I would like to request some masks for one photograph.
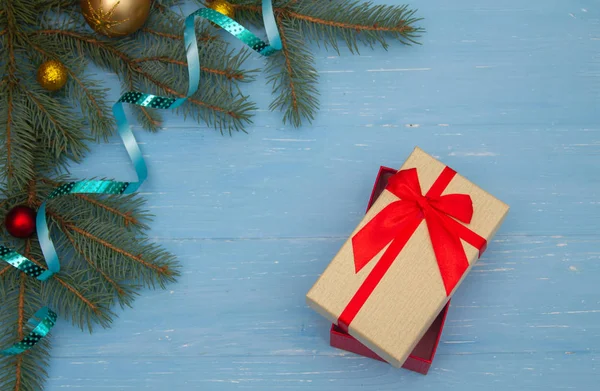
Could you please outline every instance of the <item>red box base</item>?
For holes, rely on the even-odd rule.
[[[450,303],[448,303],[416,346],[405,362],[402,367],[406,369],[426,375],[431,367],[441,336],[445,320]],[[352,336],[344,332],[336,325],[332,325],[330,333],[330,345],[334,347],[364,356],[385,362],[385,360],[379,356]]]
[[[445,320],[451,302],[448,302],[409,356],[403,366],[403,368],[407,369],[426,375],[430,368],[438,345],[440,340]],[[330,345],[337,348],[382,361],[386,361],[374,352],[350,335],[341,330],[337,325],[332,325],[330,333]],[[381,166],[369,201],[367,211],[383,191],[387,185],[388,179],[398,171],[396,169]]]

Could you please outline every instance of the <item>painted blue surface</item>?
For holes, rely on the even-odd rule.
[[[600,87],[600,3],[590,0],[458,0],[413,0],[427,30],[422,46],[406,47],[393,43],[388,51],[364,49],[360,58],[343,51],[339,57],[315,46],[323,106],[313,125],[297,129],[281,126],[279,113],[269,113],[270,90],[258,81],[245,88],[260,107],[248,132],[229,137],[173,115],[167,117],[164,131],[155,135],[136,130],[151,174],[142,190],[156,216],[151,228],[154,239],[179,256],[184,270],[180,282],[163,291],[147,291],[135,302],[134,309],[121,312],[112,329],[85,334],[61,321],[53,333],[53,355],[47,391],[75,388],[90,390],[255,390],[278,389],[319,390],[595,390],[600,376],[600,237],[598,233],[600,138],[597,110]],[[489,249],[456,294],[433,368],[426,377],[331,348],[328,344],[328,322],[306,307],[303,296],[361,218],[379,165],[399,167],[416,144],[511,205],[511,212]],[[97,146],[84,164],[72,170],[76,177],[114,176],[127,181],[135,176],[116,137],[112,143]],[[256,56],[247,61],[249,69],[261,66],[264,60]],[[110,82],[118,96],[118,83]]]

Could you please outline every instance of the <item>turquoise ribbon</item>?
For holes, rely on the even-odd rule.
[[[57,314],[46,307],[44,307],[36,312],[32,318],[28,320],[28,323],[33,326],[33,330],[25,337],[20,342],[16,343],[11,347],[1,352],[2,355],[7,356],[17,355],[26,351],[31,348],[47,335],[55,324],[57,319]]]
[[[218,25],[258,53],[264,56],[269,56],[281,49],[281,41],[275,19],[271,0],[262,0],[263,19],[270,46],[234,20],[214,10],[206,8],[200,9],[187,16],[185,21],[184,40],[188,64],[189,82],[186,98],[177,98],[159,96],[133,91],[124,93],[112,108],[119,134],[135,169],[138,178],[138,182],[124,182],[101,180],[86,180],[67,183],[55,189],[42,204],[38,210],[36,218],[37,235],[47,266],[43,268],[19,253],[0,245],[0,258],[26,274],[41,281],[45,281],[60,271],[60,261],[49,232],[46,216],[46,203],[51,200],[69,194],[130,194],[138,190],[147,178],[148,174],[147,167],[138,144],[131,130],[123,108],[123,103],[158,109],[173,109],[179,107],[190,97],[198,91],[200,80],[200,62],[195,29],[195,20],[198,16]],[[0,355],[12,355],[19,354],[29,349],[47,335],[56,322],[57,315],[45,306],[33,315],[41,321],[29,320],[35,327],[28,336],[8,349],[0,351]]]

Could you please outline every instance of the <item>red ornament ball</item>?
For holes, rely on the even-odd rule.
[[[13,236],[17,238],[26,238],[31,236],[36,231],[36,212],[32,209],[23,205],[12,208],[5,217],[5,225],[8,232]]]

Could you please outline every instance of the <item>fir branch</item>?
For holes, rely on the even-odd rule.
[[[9,183],[13,180],[14,176],[13,153],[13,149],[12,145],[13,141],[12,125],[13,119],[13,107],[14,107],[12,87],[9,86],[7,93],[6,118],[6,125],[5,129],[6,137],[5,147],[6,153],[6,176]],[[9,59],[12,53],[9,50]]]
[[[65,154],[72,160],[79,162],[83,157],[84,153],[88,151],[87,142],[91,140],[82,130],[85,126],[83,122],[74,117],[72,112],[63,110],[52,104],[52,98],[33,89],[29,89],[19,84],[20,91],[26,98],[29,110],[28,117],[34,127],[45,130],[39,133],[44,139],[44,144],[48,146],[57,157]]]
[[[32,279],[10,265],[11,270],[2,273],[2,281],[4,286],[8,278],[13,289],[4,293],[0,310],[0,324],[7,328],[0,335],[0,347],[5,348],[23,339],[30,330],[30,326],[26,322],[35,312],[44,305],[36,293],[40,286],[39,281]],[[34,349],[20,355],[7,357],[0,356],[0,389],[18,391],[33,391],[41,390],[48,376],[47,372],[49,352],[50,347],[48,338],[45,338],[38,343]],[[33,246],[32,240],[28,239],[20,247],[24,255],[29,256]]]
[[[168,266],[159,266],[146,261],[140,255],[136,255],[126,250],[120,248],[86,230],[79,227],[74,224],[61,221],[61,226],[78,234],[124,257],[126,257],[159,274],[169,277],[173,275],[173,273]],[[60,217],[53,215],[54,218],[60,220]]]
[[[146,286],[153,287],[157,284],[163,288],[167,282],[173,282],[175,277],[179,275],[178,266],[174,261],[172,256],[148,242],[146,238],[142,237],[135,231],[126,230],[91,213],[93,211],[79,208],[73,209],[73,203],[64,200],[57,200],[49,205],[48,214],[52,223],[56,224],[59,230],[67,235],[80,246],[80,250],[99,268],[115,279],[137,281]],[[60,215],[57,210],[61,211]]]
[[[159,37],[167,38],[175,40],[181,40],[181,35],[166,33],[158,31],[148,28],[142,28],[142,31]]]
[[[19,341],[24,338],[24,331],[25,315],[24,311],[25,303],[25,293],[26,289],[27,277],[24,273],[21,273],[20,278],[20,286],[18,298],[17,332],[17,340]],[[16,359],[15,368],[15,389],[17,390],[22,388],[22,374],[23,356],[19,355]],[[28,239],[27,244],[28,248],[30,242]]]
[[[294,126],[300,126],[303,118],[312,121],[314,113],[318,110],[317,75],[312,54],[307,48],[307,42],[324,43],[326,48],[331,47],[339,54],[338,40],[342,40],[352,53],[358,53],[361,42],[371,47],[378,43],[384,48],[388,47],[387,38],[394,38],[405,44],[414,44],[422,30],[414,25],[419,19],[414,17],[415,11],[409,10],[407,6],[394,6],[374,5],[368,2],[337,0],[324,1],[310,0],[301,1],[291,0],[274,1],[274,11],[282,41],[284,61],[274,55],[267,69],[276,97],[269,108],[284,110],[284,122],[290,121]],[[260,25],[262,9],[260,0],[231,0],[235,7],[236,16],[250,23]]]
[[[318,108],[318,91],[316,87],[318,79],[318,74],[314,66],[314,59],[304,42],[302,36],[293,25],[293,21],[285,20],[280,14],[277,18],[282,44],[282,53],[276,57],[268,64],[267,71],[269,75],[268,83],[273,85],[273,91],[277,96],[270,106],[270,110],[279,110],[284,111],[283,123],[289,122],[297,127],[301,125],[303,119],[312,122],[314,113]]]
[[[68,202],[72,209],[82,210],[91,217],[108,221],[112,224],[116,224],[119,228],[125,228],[140,233],[150,228],[146,223],[150,218],[150,215],[139,210],[144,204],[143,198],[133,195],[111,195],[73,194]],[[61,186],[64,182],[42,177],[40,180],[44,185],[49,185],[51,189]]]
[[[113,293],[100,288],[99,279],[90,277],[89,271],[66,266],[59,275],[55,275],[43,285],[40,294],[50,307],[65,317],[70,317],[73,324],[78,326],[83,330],[86,326],[90,334],[97,323],[104,328],[108,328],[112,321],[114,314],[110,309],[113,299]]]
[[[318,0],[292,1],[281,0],[277,2],[274,11],[277,16],[298,22],[298,27],[307,41],[319,43],[324,42],[326,46],[330,46],[339,53],[338,41],[341,37],[352,52],[359,52],[358,42],[362,42],[372,47],[376,42],[385,48],[389,47],[385,36],[390,36],[405,44],[415,44],[423,29],[413,26],[422,19],[415,17],[416,10],[410,10],[407,5],[398,6],[374,5],[370,2],[339,0],[322,1]],[[255,22],[261,12],[260,1],[254,0],[232,0],[236,5],[236,11],[243,17]]]
[[[2,163],[4,169],[2,173],[6,180],[9,187],[20,187],[34,176],[31,167],[33,160],[33,150],[35,146],[32,135],[18,128],[18,123],[22,120],[17,116],[21,101],[18,87],[20,82],[17,66],[17,47],[19,43],[18,36],[20,29],[16,14],[18,14],[11,3],[4,3],[3,15],[6,25],[6,60],[2,88],[0,96],[6,96],[6,104],[0,108],[0,121],[3,125],[5,156]]]
[[[9,265],[7,266],[6,266],[2,269],[0,271],[0,277],[1,277],[7,272],[12,269],[13,269],[13,266]]]
[[[74,63],[78,59],[73,59],[72,53],[58,55],[55,49],[53,54],[44,49],[33,40],[28,40],[29,45],[45,59],[52,59],[60,61],[65,67],[69,76],[68,90],[66,95],[73,97],[73,103],[80,106],[82,114],[87,118],[89,123],[91,132],[97,140],[102,140],[107,141],[108,137],[113,133],[114,125],[114,121],[108,105],[106,103],[106,88],[101,89],[96,82],[87,79],[83,73],[83,70],[88,63],[82,60],[76,70]]]
[[[75,195],[82,200],[94,206],[102,209],[122,219],[126,227],[130,225],[141,226],[146,229],[149,227],[142,225],[138,219],[136,219],[130,211],[126,212],[123,212],[114,207],[112,207],[95,199],[90,196],[81,194]]]
[[[51,37],[59,36],[73,38],[76,42],[73,50],[79,52],[85,52],[93,58],[99,61],[102,66],[115,69],[114,62],[122,62],[125,66],[115,67],[121,77],[127,80],[126,84],[131,90],[135,90],[137,79],[146,86],[153,87],[167,94],[180,98],[185,97],[185,95],[158,79],[156,72],[151,72],[147,70],[133,58],[110,42],[80,32],[65,30],[51,29],[49,30],[38,30],[33,33],[37,35],[45,35]],[[253,109],[253,105],[238,104],[240,99],[247,100],[243,97],[232,103],[231,97],[226,98],[216,94],[205,94],[201,91],[188,101],[197,111],[197,118],[205,121],[221,130],[225,129],[232,130],[243,130],[243,125],[249,122],[249,111]],[[98,56],[95,50],[100,50],[103,56]],[[171,78],[171,75],[164,75]],[[185,78],[179,80],[188,80]],[[143,110],[149,113],[151,111]],[[155,123],[155,127],[159,125]]]
[[[71,233],[65,232],[67,238],[77,253],[88,265],[92,269],[103,278],[110,288],[109,290],[112,294],[112,297],[116,297],[121,307],[127,306],[131,307],[131,303],[137,294],[135,291],[135,286],[123,284],[117,281],[108,274],[99,268],[87,255],[83,250],[75,241]]]
[[[238,70],[228,69],[225,70],[208,68],[209,67],[202,66],[200,71],[224,77],[229,80],[245,81],[245,76],[244,72]],[[163,63],[168,64],[173,64],[181,66],[187,68],[188,66],[187,62],[177,60],[167,56],[154,56],[150,57],[143,57],[133,60],[133,63],[139,63],[150,62],[154,61]]]

